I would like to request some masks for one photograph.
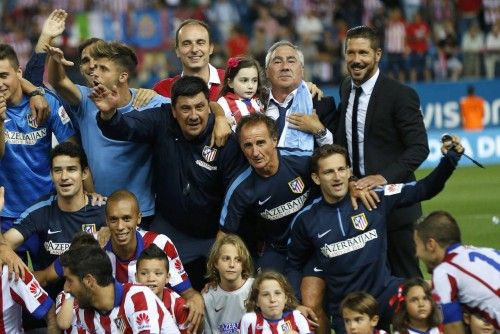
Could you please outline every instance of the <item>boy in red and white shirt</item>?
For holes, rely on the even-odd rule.
[[[188,320],[189,310],[185,306],[185,300],[179,295],[168,287],[169,280],[170,276],[169,271],[169,262],[164,252],[156,245],[152,244],[142,252],[137,261],[137,265],[136,278],[137,282],[147,286],[163,301],[166,308],[172,315],[177,326],[182,334],[187,334],[189,325]]]

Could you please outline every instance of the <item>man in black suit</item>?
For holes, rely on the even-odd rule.
[[[425,159],[429,153],[427,137],[422,115],[419,109],[420,105],[419,97],[414,90],[380,73],[378,65],[382,55],[379,38],[376,31],[366,26],[360,26],[351,29],[347,32],[345,54],[349,76],[341,83],[338,128],[334,133],[336,142],[348,148],[353,173],[358,179],[355,185],[358,189],[371,189],[380,185],[411,182],[415,180],[414,172]],[[412,238],[412,223],[422,215],[420,203],[412,206],[396,210],[390,217],[388,223],[388,254],[393,276],[408,278],[421,275]],[[357,120],[353,125],[353,118]]]
[[[309,83],[304,82],[303,78],[304,70],[304,56],[300,49],[289,41],[282,40],[272,45],[266,54],[265,69],[267,78],[271,84],[268,104],[265,114],[276,121],[279,135],[278,142],[278,147],[294,147],[312,151],[314,144],[319,146],[333,143],[332,129],[336,111],[336,105],[333,97],[324,97],[319,100],[309,93]]]

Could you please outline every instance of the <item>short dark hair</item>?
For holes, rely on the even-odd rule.
[[[110,60],[119,66],[129,74],[134,76],[138,62],[137,56],[133,50],[125,44],[117,42],[106,42],[101,40],[96,42],[91,50],[91,55],[94,59],[105,58]]]
[[[379,32],[375,29],[367,26],[359,26],[351,28],[347,31],[346,38],[346,49],[347,47],[347,40],[355,38],[360,38],[369,39],[371,48],[376,51],[381,48],[380,43],[380,36]]]
[[[450,213],[445,211],[434,211],[424,218],[419,220],[415,223],[414,228],[421,240],[425,243],[430,239],[434,239],[443,249],[451,245],[457,243],[461,243],[461,235],[459,227],[456,221]]]
[[[102,39],[95,37],[91,37],[93,38],[89,38],[80,43],[77,49],[78,53],[78,56],[81,56],[82,53],[85,48],[99,41],[103,41]]]
[[[311,168],[311,172],[316,173],[319,171],[319,159],[323,159],[335,154],[339,154],[343,156],[346,161],[346,165],[349,166],[349,161],[347,151],[344,147],[336,144],[326,144],[315,149],[311,158],[310,164]]]
[[[98,285],[103,287],[113,283],[112,266],[109,257],[99,246],[84,246],[70,249],[61,255],[60,258],[61,265],[69,269],[73,275],[77,276],[81,280],[87,275],[91,275],[95,278]]]
[[[83,231],[79,231],[74,235],[69,249],[73,249],[81,247],[95,246],[99,247],[99,243],[98,242],[92,234]]]
[[[138,212],[140,212],[138,199],[137,198],[135,194],[127,190],[123,189],[115,191],[112,194],[107,197],[106,206],[106,216],[108,213],[108,207],[109,207],[111,203],[117,202],[121,200],[130,200],[135,203]]]
[[[340,305],[340,312],[342,317],[343,310],[346,308],[361,314],[367,314],[371,318],[379,315],[378,304],[375,298],[371,295],[365,292],[359,291],[355,291],[357,292],[352,292],[345,296]]]
[[[159,260],[164,262],[167,272],[168,274],[169,270],[169,261],[167,256],[164,251],[155,244],[153,243],[148,247],[144,249],[138,258],[136,264],[136,269],[140,268],[139,267],[140,262],[144,260]]]
[[[13,68],[17,70],[19,67],[19,61],[16,53],[12,46],[7,44],[0,44],[0,60],[2,60],[7,59],[10,63]]]
[[[66,141],[55,146],[52,150],[50,155],[51,167],[52,169],[53,165],[53,161],[55,157],[64,155],[79,159],[80,165],[82,170],[88,167],[88,162],[87,157],[83,149],[78,145],[69,141]]]
[[[467,94],[470,95],[474,95],[475,91],[475,87],[473,85],[469,85],[467,88]]]
[[[252,114],[242,117],[236,128],[236,133],[239,141],[242,128],[249,125],[256,125],[260,123],[264,124],[267,128],[271,137],[276,139],[278,138],[278,134],[276,126],[275,121],[263,113],[250,113]]]
[[[203,93],[208,101],[210,96],[209,90],[206,82],[202,79],[198,77],[194,76],[183,76],[173,84],[172,88],[171,93],[172,106],[176,106],[177,101],[180,96],[186,96],[191,97],[201,93],[199,92]]]
[[[175,43],[176,49],[179,45],[179,33],[181,29],[185,26],[190,25],[199,25],[206,29],[209,39],[208,41],[210,45],[211,43],[211,33],[208,24],[202,21],[194,19],[187,19],[182,22],[179,26],[176,31],[175,38]]]

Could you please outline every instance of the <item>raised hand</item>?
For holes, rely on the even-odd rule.
[[[56,37],[62,34],[65,28],[65,22],[67,17],[67,13],[61,9],[55,9],[49,16],[45,21],[42,28],[41,35],[43,35],[52,38]]]
[[[49,46],[47,44],[46,50],[49,56],[56,62],[65,66],[72,66],[75,64],[74,63],[66,59],[63,52],[60,48]]]
[[[99,84],[93,88],[90,97],[94,102],[98,108],[101,113],[101,117],[104,119],[110,119],[115,113],[119,103],[120,96],[117,89],[116,84],[111,90],[101,84]]]
[[[4,122],[6,118],[6,113],[7,107],[6,102],[4,96],[0,94],[0,122]]]

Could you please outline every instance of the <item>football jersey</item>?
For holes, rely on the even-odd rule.
[[[173,243],[167,236],[150,231],[136,230],[137,247],[134,255],[129,259],[121,259],[116,256],[112,249],[111,241],[108,241],[104,248],[112,264],[113,275],[118,282],[125,283],[137,283],[135,275],[136,273],[136,265],[137,259],[144,249],[148,247],[152,244],[156,245],[165,252],[168,258],[169,262],[170,285],[175,292],[181,294],[191,286],[188,276],[179,257],[176,247]]]
[[[239,332],[239,324],[243,315],[246,313],[244,303],[250,293],[254,278],[248,278],[242,287],[234,291],[224,291],[219,285],[214,289],[210,289],[206,292],[203,295],[205,306],[205,316],[204,320],[205,324],[204,328],[207,333],[232,334]]]
[[[188,325],[187,321],[189,313],[189,309],[184,307],[186,301],[181,296],[167,287],[164,287],[163,293],[162,300],[165,306],[172,316],[175,323],[182,334],[188,334]]]
[[[0,183],[6,189],[5,205],[2,213],[3,217],[17,218],[27,208],[41,196],[52,191],[53,187],[50,172],[50,153],[52,146],[52,135],[53,133],[59,142],[64,142],[75,134],[68,115],[58,99],[51,93],[47,91],[46,97],[51,113],[46,123],[37,127],[30,117],[31,111],[28,98],[24,95],[19,105],[13,106],[9,105],[6,112],[6,119],[4,123],[5,139],[5,152],[3,157],[0,161]]]
[[[311,333],[306,319],[299,311],[295,310],[293,311],[285,311],[281,319],[277,320],[271,320],[267,319],[260,313],[253,312],[244,314],[241,320],[240,327],[240,334],[283,334],[293,330],[300,334]]]
[[[479,314],[491,323],[498,331],[500,328],[500,252],[494,249],[486,248],[480,248],[455,244],[448,247],[444,261],[434,269],[432,277],[434,294],[441,305],[445,324],[462,320],[461,305]]]
[[[224,96],[220,97],[217,101],[224,111],[226,117],[230,122],[231,128],[235,133],[237,125],[243,117],[251,114],[257,112],[263,112],[264,108],[262,104],[259,99],[255,98],[249,99],[245,99],[241,98],[234,93],[229,93]]]
[[[114,306],[112,310],[103,314],[94,309],[83,309],[78,306],[75,308],[76,318],[76,323],[79,323],[83,329],[90,333],[97,334],[109,334],[122,333],[126,334],[135,333],[151,333],[180,334],[172,318],[160,299],[146,286],[130,284],[121,284],[115,281],[114,286]]]
[[[34,204],[21,214],[20,218],[14,223],[13,227],[21,233],[26,241],[32,234],[38,234],[40,238],[40,248],[37,256],[32,258],[34,266],[38,270],[46,268],[60,255],[68,249],[75,234],[80,231],[84,231],[90,233],[94,233],[105,224],[105,206],[92,206],[90,197],[87,198],[88,204],[76,212],[66,212],[61,210],[57,203],[57,195],[46,195],[41,198]]]
[[[76,299],[73,298],[73,305],[72,314],[73,316],[71,326],[71,327],[62,331],[66,334],[86,334],[87,332],[84,328],[80,321],[77,321],[76,312],[78,308],[78,304],[76,300]],[[61,308],[63,304],[66,300],[67,293],[65,291],[61,291],[57,296],[56,301],[56,307],[55,312],[57,316],[61,310]]]
[[[0,313],[0,333],[4,334],[23,333],[22,322],[22,309],[23,307],[36,318],[40,319],[44,317],[52,306],[53,302],[47,294],[41,287],[39,283],[29,271],[26,271],[24,279],[19,278],[17,281],[13,276],[10,280],[8,268],[5,264],[2,268],[1,281],[2,281]]]

